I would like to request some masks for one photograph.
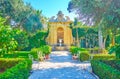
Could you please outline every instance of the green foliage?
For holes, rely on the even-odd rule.
[[[116,44],[115,46],[110,47],[109,52],[109,54],[115,53],[116,54],[116,58],[119,59],[120,59],[120,44]]]
[[[73,30],[72,28],[72,33],[75,38],[76,36],[76,30],[78,29],[78,34],[79,36],[78,37],[80,38],[84,36],[85,36],[86,32],[85,33],[85,28],[75,28]]]
[[[92,60],[91,62],[92,68],[94,73],[99,76],[100,79],[120,79],[120,71],[112,67],[111,66],[104,63],[98,60]]]
[[[51,52],[51,47],[47,45],[44,45],[38,48],[35,48],[31,49],[31,50],[30,54],[33,55],[34,59],[44,58],[42,57],[45,55],[49,55]]]
[[[14,29],[13,31],[14,37],[13,35],[14,38],[17,42],[18,43],[17,50],[21,50],[27,47],[28,47],[29,43],[28,36],[26,32],[24,31],[19,30],[21,29]]]
[[[105,44],[105,48],[108,48],[110,45],[110,35],[107,35]]]
[[[108,33],[108,29],[111,30],[113,37],[116,34],[120,34],[117,32],[120,27],[120,15],[119,17],[120,11],[120,5],[117,3],[120,3],[120,0],[71,0],[68,5],[68,10],[69,12],[73,12],[75,11],[79,16],[79,20],[89,25],[93,25],[94,23],[94,25],[99,27],[102,28],[103,33],[104,31],[107,32],[102,35],[106,37]]]
[[[14,51],[16,52],[12,54],[14,55],[18,58],[29,58],[30,51]]]
[[[16,46],[17,48],[17,43],[15,39],[12,37],[14,36],[13,33],[12,28],[9,28],[11,27],[5,24],[6,20],[0,17],[0,48],[3,50],[5,50],[1,52],[6,53],[7,53],[13,50],[15,50]]]
[[[83,22],[87,22],[85,23],[89,24],[91,20],[89,19],[92,19],[92,21],[98,21],[101,17],[103,13],[101,13],[105,10],[103,8],[107,6],[104,4],[108,2],[104,0],[105,1],[101,0],[97,1],[99,0],[91,0],[93,1],[89,0],[90,1],[86,0],[71,0],[69,3],[68,7],[68,11],[71,12],[76,11],[74,12],[78,12],[76,13],[80,15],[79,18],[83,20],[85,21]]]
[[[32,48],[30,52],[31,55],[33,56],[34,60],[38,59],[38,52],[42,53],[41,52],[41,49],[39,48]]]
[[[88,52],[81,52],[79,56],[80,61],[88,61],[90,58],[90,56]]]
[[[45,39],[47,35],[47,32],[42,31],[38,31],[37,33],[29,37],[29,45],[28,49],[34,48],[38,48],[43,45],[46,45],[46,43]]]
[[[42,46],[40,47],[42,52],[44,53],[42,54],[49,55],[51,52],[51,47],[47,45]]]
[[[3,57],[4,58],[29,58],[29,56],[30,52],[28,51],[15,51],[12,53],[8,54],[4,54]]]
[[[3,70],[5,71],[7,68],[11,68],[11,67],[16,65],[16,63],[17,65],[20,60],[21,59],[9,59],[5,58],[7,59],[3,58],[0,58],[0,71]]]
[[[116,69],[120,71],[120,60],[102,60],[102,62],[106,63],[106,64],[111,66]]]
[[[116,43],[119,44],[120,44],[120,34],[119,34],[117,35],[116,35],[115,39],[116,37]]]
[[[32,33],[37,31],[37,30],[42,28],[42,24],[39,18],[36,14],[32,14],[31,17],[30,15],[26,21],[27,22],[23,24],[23,28],[28,32],[32,32]],[[28,26],[29,26],[29,27],[28,28]]]
[[[70,49],[71,54],[73,55],[77,55],[79,50],[78,49],[80,48],[73,46],[71,46]]]
[[[80,53],[78,52],[88,52],[87,49],[83,48],[80,48],[75,46],[71,46],[70,49],[70,51],[72,55],[76,55]]]
[[[7,15],[8,16],[11,18],[7,20],[9,20],[9,24],[10,24],[11,19],[16,23],[10,25],[17,26],[19,28],[21,28],[27,31],[28,32],[33,33],[31,32],[36,32],[36,31],[41,29],[43,26],[42,27],[42,23],[41,21],[44,16],[42,15],[42,11],[35,10],[30,4],[31,3],[24,3],[24,1],[22,0],[1,0],[0,3],[0,10],[1,8],[0,12],[0,16],[4,17],[4,19]]]
[[[94,28],[86,27],[77,27],[79,28],[74,28],[72,29],[72,33],[73,37],[77,37],[76,34],[77,36],[76,31],[77,29],[78,31],[78,36],[81,41],[80,44],[81,42],[81,47],[90,48],[97,47],[98,45],[98,33],[96,29],[97,28],[92,27]],[[87,43],[88,43],[88,44],[87,45]]]
[[[76,17],[74,20],[74,25],[75,27],[78,23],[78,19]]]
[[[115,55],[103,54],[95,54],[97,55],[93,55],[93,60],[108,60],[115,59]]]
[[[30,74],[29,71],[30,73],[32,63],[31,60],[25,59],[27,60],[24,59],[22,60],[21,60],[17,63],[19,64],[17,64],[11,68],[6,70],[6,71],[0,74],[0,79],[28,79],[28,78]],[[15,58],[14,60],[16,60]],[[14,62],[14,61],[13,60],[13,62]]]

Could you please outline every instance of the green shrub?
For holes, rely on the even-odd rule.
[[[40,57],[51,53],[51,47],[47,45],[44,45],[39,48],[35,48],[31,49],[31,50],[30,54],[33,55],[34,59],[38,59]],[[38,58],[38,51],[40,55]]]
[[[18,51],[14,54],[16,54],[18,58],[29,58],[30,51]]]
[[[115,56],[114,55],[104,54],[95,54],[97,55],[93,55],[93,59],[96,60],[108,60],[115,59]]]
[[[46,45],[46,43],[45,39],[47,35],[47,31],[37,31],[36,33],[30,36],[29,37],[29,44],[28,48],[25,49],[28,50],[34,48],[38,48],[43,45]]]
[[[29,73],[31,69],[32,61],[27,59],[23,59],[19,61],[17,65],[16,63],[16,65],[11,67],[11,68],[8,69],[4,72],[0,74],[0,79],[28,79],[28,77],[30,74]],[[14,60],[16,60],[15,58]]]
[[[5,54],[4,53],[3,58],[30,58],[27,56],[31,53],[28,51],[15,51],[15,52],[9,54]]]
[[[85,51],[87,52],[87,49],[83,48],[75,47],[76,46],[71,46],[70,49],[70,51],[72,55],[76,55],[80,52]]]
[[[89,51],[87,49],[83,48],[78,48],[79,51]]]
[[[120,71],[120,60],[103,60],[101,61],[107,64]]]
[[[116,69],[111,66],[104,63],[99,60],[92,60],[91,63],[92,68],[94,73],[99,76],[100,79],[120,79],[120,71]]]
[[[5,58],[7,59],[1,58],[0,61],[0,70],[6,70],[6,69],[11,67],[17,64],[20,60],[21,59],[11,59]]]
[[[115,53],[116,57],[116,59],[120,59],[120,44],[116,44],[115,46],[110,47],[109,52],[109,54]]]
[[[3,58],[16,58],[18,57],[14,54],[5,54],[4,53]]]
[[[32,51],[29,53],[33,56],[34,60],[38,59],[38,52],[42,50],[39,48],[34,48],[30,50]]]
[[[40,47],[42,52],[43,52],[43,54],[47,55],[51,53],[51,47],[47,45],[42,46]]]
[[[75,56],[78,52],[78,48],[74,46],[71,46],[70,49],[71,54],[74,55],[75,53]]]
[[[79,56],[80,61],[88,61],[90,57],[89,53],[85,52],[81,52]]]

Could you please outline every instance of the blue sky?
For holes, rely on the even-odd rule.
[[[33,7],[34,8],[38,10],[38,9],[41,10],[42,10],[43,15],[46,15],[44,16],[51,18],[49,17],[55,16],[56,16],[56,15],[60,9],[64,14],[65,16],[69,16],[71,19],[72,21],[74,19],[75,15],[74,13],[69,13],[67,10],[68,4],[70,0],[23,0],[26,2],[32,3],[31,4]]]

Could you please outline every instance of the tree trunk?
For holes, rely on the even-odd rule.
[[[113,34],[112,39],[112,46],[116,45],[115,44],[115,38]]]
[[[78,28],[76,28],[76,37],[77,45],[76,43],[77,47],[79,47],[79,43],[78,32]]]
[[[99,26],[98,36],[99,40],[99,48],[102,49],[103,49],[103,38],[101,30],[101,27]]]
[[[105,50],[106,42],[107,36],[106,38],[105,36],[103,43],[103,47]]]

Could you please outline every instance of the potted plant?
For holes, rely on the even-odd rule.
[[[74,46],[73,45],[70,49],[70,51],[72,55],[72,59],[75,60],[78,58],[78,54],[79,48]]]
[[[45,59],[50,59],[49,55],[51,52],[51,47],[47,45],[46,45],[42,47],[43,53],[45,55]]]
[[[38,53],[38,57],[40,61],[43,61],[44,59],[43,53],[40,51]]]

